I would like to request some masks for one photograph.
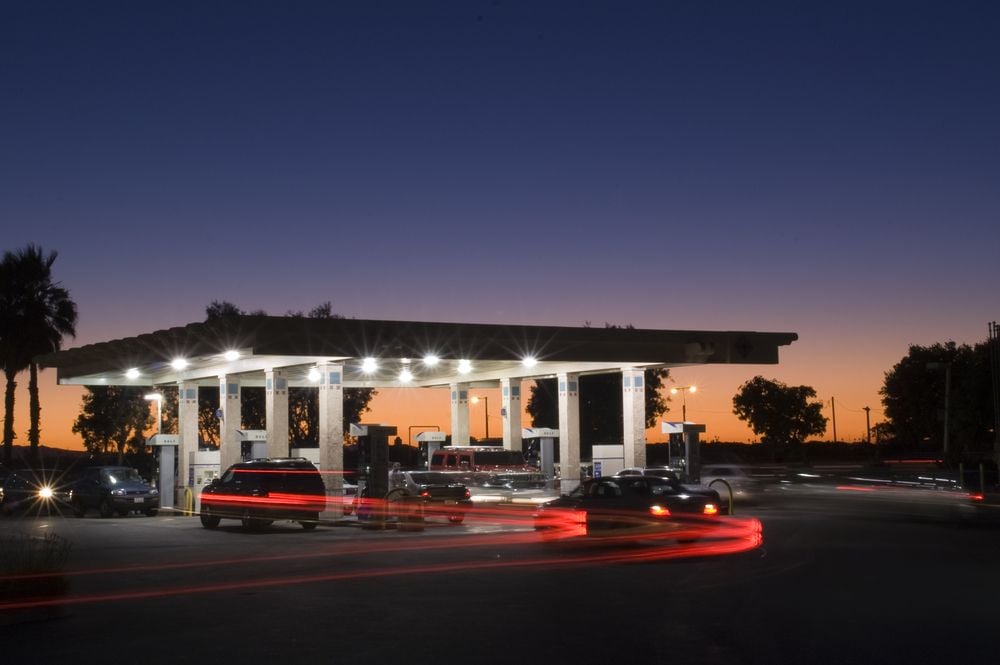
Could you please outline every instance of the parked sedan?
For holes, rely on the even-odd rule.
[[[74,513],[81,518],[88,509],[96,509],[102,517],[110,517],[116,513],[123,516],[132,511],[140,511],[149,516],[155,516],[159,510],[160,500],[158,491],[143,480],[134,468],[119,466],[86,467],[72,489],[70,499]]]
[[[446,517],[449,522],[457,524],[463,521],[468,510],[472,507],[471,494],[465,484],[456,481],[455,476],[446,472],[426,471],[411,471],[395,469],[389,475],[389,491],[386,497],[387,512],[390,518],[395,518],[403,528],[421,528],[426,517],[435,515]]]
[[[659,532],[687,527],[689,532],[704,524],[709,524],[723,511],[718,493],[708,488],[696,488],[682,485],[674,479],[657,476],[626,475],[617,477],[599,478],[585,482],[570,494],[540,506],[535,515],[535,527],[540,530],[584,525],[587,535],[610,534],[620,530],[644,532],[648,531]]]
[[[10,515],[15,512],[48,513],[54,509],[58,510],[67,505],[69,493],[64,482],[44,471],[18,470],[3,473],[0,477],[0,510],[5,515]]]

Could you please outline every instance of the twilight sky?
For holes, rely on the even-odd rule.
[[[7,0],[0,7],[0,250],[33,243],[61,252],[54,271],[81,307],[76,346],[202,320],[206,303],[219,298],[276,315],[329,301],[342,315],[371,318],[566,325],[629,323],[646,328],[793,331],[800,335],[775,366],[677,368],[676,383],[701,387],[687,403],[689,418],[708,424],[708,438],[748,441],[753,434],[731,415],[731,396],[753,374],[814,387],[823,401],[836,397],[838,436],[850,440],[864,436],[864,405],[880,421],[882,375],[915,344],[980,342],[1000,312],[1000,5],[993,2],[560,2],[535,0],[354,2],[63,2]],[[70,428],[81,390],[54,387],[54,370],[43,373],[43,444],[78,447]],[[430,399],[384,392],[371,421],[448,425],[446,394]],[[27,440],[27,392],[21,390],[15,422],[19,444]],[[497,398],[491,429],[500,430]]]

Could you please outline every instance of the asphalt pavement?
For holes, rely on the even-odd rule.
[[[334,662],[604,663],[624,660],[646,663],[885,663],[996,662],[994,630],[1000,585],[1000,529],[962,520],[956,496],[801,486],[770,495],[762,505],[737,507],[739,523],[762,523],[762,542],[721,553],[671,541],[593,542],[581,537],[542,543],[528,522],[505,510],[471,517],[461,526],[431,524],[422,534],[326,525],[310,532],[284,522],[258,533],[245,533],[236,524],[208,532],[194,518],[174,516],[112,518],[22,517],[0,521],[0,533],[57,534],[72,545],[62,602],[39,608],[16,607],[20,599],[0,598],[0,638],[10,662],[105,662],[113,651],[144,663],[172,663],[192,657],[204,662]]]

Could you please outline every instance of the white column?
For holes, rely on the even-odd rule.
[[[503,428],[503,447],[509,450],[522,451],[521,398],[521,379],[515,378],[513,379],[501,379],[502,414]]]
[[[451,445],[470,445],[468,389],[468,384],[458,383],[450,385],[451,399]]]
[[[569,493],[580,484],[580,432],[579,409],[579,374],[563,373],[557,375],[559,416],[560,445],[560,492]]]
[[[237,431],[241,426],[241,390],[238,378],[231,376],[220,375],[220,473],[224,473],[230,466],[241,461],[241,445]]]
[[[343,488],[343,448],[344,444],[343,429],[343,388],[342,383],[343,365],[321,364],[317,368],[320,374],[319,390],[319,431],[320,465],[329,498],[328,508],[336,516],[342,515]]]
[[[178,385],[178,425],[179,445],[178,476],[177,483],[178,487],[189,487],[193,485],[193,478],[190,478],[190,463],[191,453],[197,452],[199,445],[198,398],[198,385],[193,382],[180,381]]]
[[[646,467],[645,433],[645,397],[644,370],[633,368],[622,368],[623,425],[624,461],[626,466]]]
[[[265,410],[267,445],[267,453],[270,458],[289,457],[289,415],[287,378],[280,369],[267,369],[265,373],[265,389],[266,401]]]

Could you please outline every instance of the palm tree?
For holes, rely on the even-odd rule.
[[[31,459],[36,462],[39,442],[40,409],[37,379],[38,368],[34,360],[37,355],[59,351],[64,335],[76,336],[77,308],[66,289],[52,279],[52,267],[58,255],[54,250],[47,254],[39,247],[29,244],[25,249],[15,252],[5,251],[0,268],[0,360],[6,379],[4,443],[4,459],[9,462],[12,454],[14,393],[16,386],[15,376],[25,369],[29,369],[29,408],[30,426],[28,435]]]

